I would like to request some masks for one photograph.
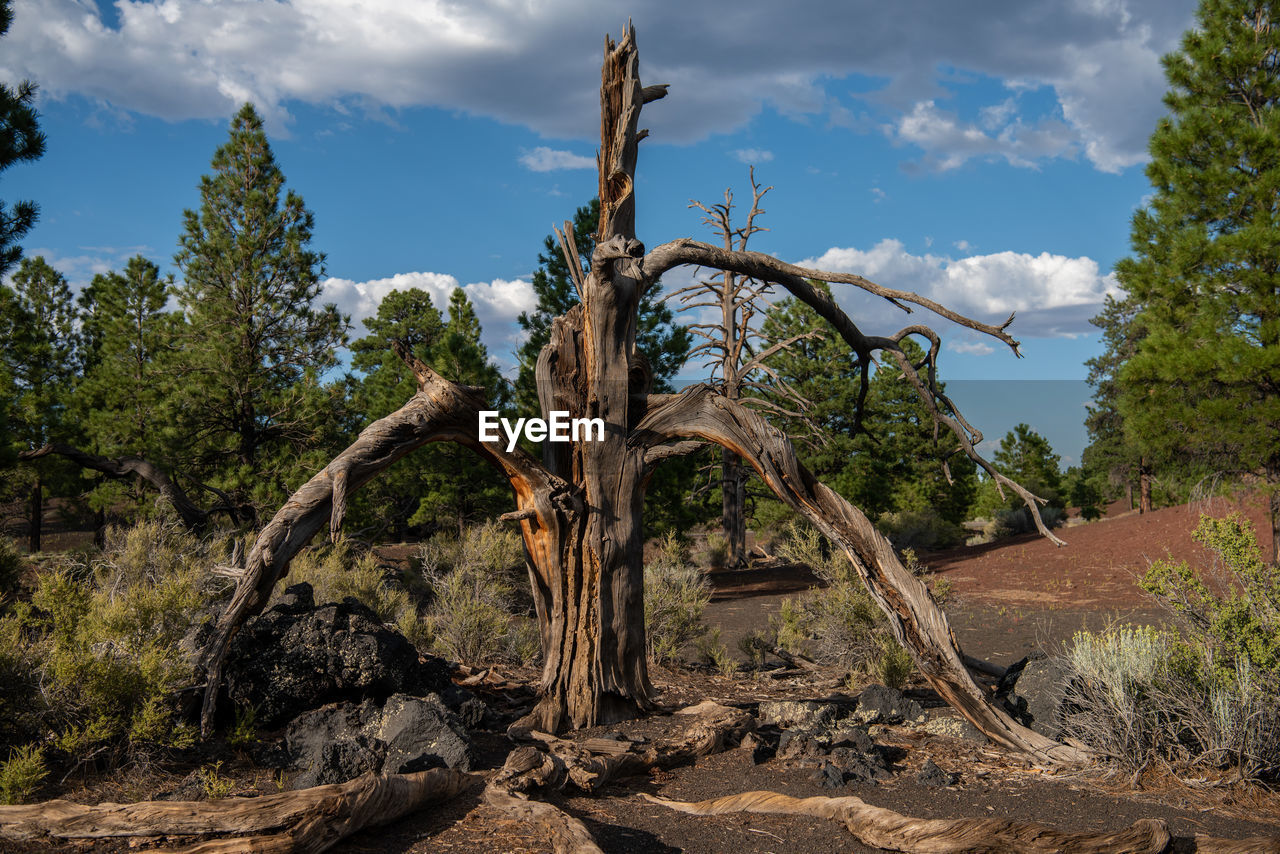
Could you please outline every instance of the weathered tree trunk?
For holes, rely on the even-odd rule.
[[[35,554],[41,551],[43,511],[42,478],[37,470],[30,496],[30,506],[29,553]]]
[[[888,337],[867,337],[813,280],[848,283],[903,308],[910,302],[1018,348],[1004,328],[964,317],[922,296],[883,287],[858,276],[800,268],[756,252],[720,249],[687,239],[665,244],[647,254],[634,235],[634,183],[641,105],[665,95],[665,87],[641,87],[633,29],[617,44],[607,38],[601,90],[600,223],[589,276],[579,282],[581,304],[556,321],[536,367],[541,409],[601,421],[603,435],[544,445],[545,466],[519,450],[504,453],[500,444],[478,442],[477,416],[484,399],[474,391],[448,383],[397,346],[418,377],[420,392],[402,409],[366,429],[357,441],[290,498],[257,538],[231,603],[217,626],[203,659],[207,682],[202,727],[211,728],[221,670],[232,637],[244,620],[262,609],[294,554],[327,522],[335,535],[342,522],[349,493],[405,454],[428,441],[454,441],[476,450],[502,469],[514,489],[518,510],[503,517],[521,523],[545,657],[540,703],[517,727],[554,731],[618,721],[652,707],[644,640],[641,510],[645,483],[659,461],[689,451],[689,436],[719,444],[751,465],[783,500],[803,514],[844,549],[898,636],[941,695],[985,734],[1000,743],[1048,761],[1078,761],[1086,752],[1054,742],[1013,722],[970,678],[944,615],[863,514],[814,479],[798,462],[790,443],[752,411],[699,387],[676,396],[650,397],[651,374],[644,356],[635,350],[636,312],[645,288],[676,265],[705,265],[784,287],[819,313],[850,347],[865,372],[877,351],[896,360],[938,423],[952,432],[959,446],[1000,484],[1022,495],[1043,534],[1058,543],[1039,518],[1035,496],[996,471],[974,448],[982,440],[935,385],[935,364],[941,341],[929,327],[911,325]],[[909,363],[900,342],[908,334],[927,338],[932,346],[920,366]]]
[[[745,526],[745,474],[739,457],[727,449],[722,451],[722,528],[726,536],[728,548],[727,565],[736,568],[746,565]]]
[[[1153,509],[1152,494],[1151,470],[1149,461],[1144,456],[1139,463],[1139,514],[1150,513]]]

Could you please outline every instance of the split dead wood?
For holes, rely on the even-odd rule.
[[[1128,829],[1111,833],[1071,833],[1036,823],[993,818],[946,820],[910,818],[888,809],[872,806],[855,797],[829,798],[825,797],[795,798],[767,791],[758,791],[692,803],[641,795],[648,801],[687,814],[705,816],[739,812],[811,816],[841,821],[858,840],[872,847],[921,854],[949,854],[953,852],[1072,852],[1076,854],[1156,854],[1165,850],[1172,838],[1163,820],[1139,819]]]
[[[91,806],[57,800],[27,806],[0,806],[0,838],[23,840],[58,839],[147,838],[197,836],[221,836],[170,850],[194,854],[238,854],[242,852],[273,852],[301,854],[324,851],[363,828],[385,824],[428,805],[448,801],[481,780],[478,775],[447,769],[435,769],[409,774],[366,774],[347,782],[270,795],[201,802],[149,802],[130,804],[107,803]]]
[[[524,745],[512,751],[492,784],[507,791],[526,792],[535,789],[559,790],[571,786],[590,794],[618,778],[647,773],[654,768],[669,768],[689,763],[698,757],[715,754],[737,745],[745,734],[755,729],[755,720],[747,711],[707,701],[678,711],[674,714],[692,721],[681,734],[635,752],[630,748],[640,747],[629,742],[594,739],[578,742],[543,733],[529,733],[540,746]]]
[[[604,854],[582,822],[551,804],[523,797],[491,785],[486,788],[484,798],[489,805],[515,820],[527,822],[543,832],[551,843],[554,854]]]

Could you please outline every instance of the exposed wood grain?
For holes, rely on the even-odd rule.
[[[390,822],[427,805],[447,801],[479,781],[477,775],[446,769],[433,769],[417,773],[381,775],[370,773],[347,782],[270,795],[199,802],[162,801],[127,804],[82,805],[59,800],[26,806],[0,806],[0,838],[23,840],[58,839],[224,835],[229,837],[197,842],[175,850],[203,854],[231,854],[235,852],[291,852],[305,854],[324,851],[363,828]]]
[[[839,820],[864,844],[886,850],[927,854],[1007,854],[1011,852],[1071,852],[1075,854],[1160,854],[1172,839],[1163,820],[1141,819],[1125,830],[1111,833],[1073,833],[1037,823],[1003,818],[960,819],[956,820],[910,818],[888,809],[872,806],[855,797],[827,798],[823,797],[795,798],[763,790],[693,803],[682,802],[642,795],[648,801],[686,814],[706,816],[737,812],[812,816]]]

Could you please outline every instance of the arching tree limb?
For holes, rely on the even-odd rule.
[[[1058,545],[1066,544],[1050,532],[1041,519],[1038,505],[1044,502],[1001,473],[975,449],[983,436],[969,425],[951,401],[936,388],[936,361],[941,342],[935,331],[923,325],[910,325],[887,337],[865,335],[828,294],[813,286],[811,280],[849,284],[885,299],[910,313],[909,304],[916,304],[962,326],[998,339],[1019,355],[1019,344],[1006,331],[1014,316],[997,326],[969,318],[918,294],[886,288],[857,275],[809,269],[789,264],[759,252],[721,248],[688,239],[681,239],[658,246],[640,261],[638,277],[649,283],[676,266],[689,265],[716,267],[782,286],[826,320],[856,354],[861,381],[855,425],[859,430],[873,356],[877,351],[890,353],[928,407],[936,422],[957,437],[959,449],[992,477],[999,488],[1009,487],[1022,498],[1041,534]],[[921,366],[912,365],[900,346],[907,335],[918,335],[930,341],[929,353]],[[918,368],[928,366],[927,379],[920,376]]]
[[[548,473],[539,462],[520,449],[508,453],[501,444],[478,442],[478,413],[484,402],[479,391],[449,382],[398,347],[418,379],[420,391],[400,409],[366,428],[356,441],[292,495],[259,534],[247,558],[244,573],[201,658],[206,684],[201,719],[202,732],[207,736],[212,729],[222,671],[234,635],[245,620],[263,610],[278,580],[286,574],[292,557],[327,525],[336,534],[346,513],[348,495],[395,462],[428,442],[453,441],[474,449],[503,471],[514,490],[518,509],[532,511],[532,515],[521,520],[522,532],[531,552],[536,552],[544,532],[557,526],[557,511],[552,499],[567,489],[562,481]]]
[[[696,386],[676,395],[649,397],[649,411],[632,433],[631,442],[642,449],[684,438],[700,438],[731,449],[751,465],[778,497],[804,516],[844,550],[875,601],[886,614],[895,637],[911,653],[921,671],[940,695],[987,736],[1003,745],[1056,763],[1088,759],[1086,751],[1059,743],[1021,725],[995,706],[970,676],[948,622],[923,583],[902,566],[891,545],[859,510],[817,480],[800,464],[788,438],[749,409],[714,393],[708,386]]]

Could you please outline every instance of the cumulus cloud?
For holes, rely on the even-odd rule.
[[[556,150],[544,146],[540,146],[521,154],[518,161],[531,171],[540,172],[580,169],[595,169],[597,165],[594,157],[578,155],[568,151]]]
[[[965,341],[954,341],[946,343],[947,348],[956,352],[973,355],[984,356],[995,352],[995,348],[985,342],[979,341]]]
[[[955,259],[932,254],[916,255],[907,251],[899,240],[885,239],[868,250],[832,247],[819,257],[798,262],[803,266],[838,272],[855,272],[887,287],[917,292],[961,313],[996,325],[1016,311],[1017,319],[1011,330],[1014,336],[1069,337],[1093,332],[1088,320],[1099,313],[1105,297],[1120,292],[1114,273],[1102,274],[1096,261],[1087,257],[1068,257],[1045,252],[1035,255],[1010,251]],[[904,315],[880,300],[871,299],[850,286],[833,285],[836,300],[855,316],[870,320],[874,329],[881,324],[905,325]]]
[[[746,164],[755,164],[771,162],[775,157],[772,151],[754,148],[740,149],[730,152],[733,157],[740,162]]]
[[[485,0],[464,3],[403,3],[396,0],[250,0],[213,4],[200,0],[116,0],[117,24],[105,25],[96,5],[80,0],[16,0],[0,77],[38,79],[48,97],[77,93],[108,107],[174,119],[227,117],[246,99],[258,104],[276,133],[289,125],[288,103],[373,105],[375,109],[431,106],[464,111],[522,125],[548,137],[591,139],[595,130],[600,35],[619,28],[615,10],[607,5],[564,0],[535,4]],[[910,0],[889,4],[867,0],[801,0],[788,4],[638,0],[630,11],[638,26],[645,81],[672,83],[672,95],[644,118],[658,140],[686,143],[740,127],[766,106],[799,118],[825,116],[829,125],[844,125],[855,112],[838,81],[855,73],[887,82],[854,98],[898,124],[944,93],[943,77],[956,69],[975,72],[1024,88],[1051,87],[1074,142],[1096,167],[1113,171],[1140,161],[1165,88],[1158,60],[1191,23],[1194,0],[1025,0],[1012,15],[1007,3],[983,0],[962,4]],[[1063,132],[1031,123],[1002,143],[997,132],[1018,119],[1009,105],[998,104],[985,111],[975,126],[988,141],[973,136],[967,123],[927,113],[915,116],[916,131],[935,141],[925,154],[941,165],[954,159],[942,143],[955,141],[961,161],[976,156],[1061,157]]]
[[[930,169],[945,171],[959,167],[972,158],[987,159],[1003,159],[1015,166],[1030,167],[1040,160],[1061,157],[1074,158],[1078,148],[1079,131],[1064,123],[1049,118],[1027,127],[1019,118],[988,132],[994,120],[1007,119],[1010,112],[1001,109],[984,117],[982,126],[961,121],[953,112],[940,110],[932,99],[918,103],[888,131],[895,140],[911,144],[925,151],[923,164]]]
[[[327,278],[322,285],[322,301],[336,303],[340,311],[351,316],[356,337],[363,334],[362,320],[376,315],[381,300],[394,290],[420,289],[428,293],[434,305],[443,313],[447,312],[448,301],[453,291],[461,285],[453,275],[431,272],[407,272],[389,277],[358,282],[341,278]],[[502,365],[508,365],[508,356],[519,342],[521,334],[516,320],[520,313],[536,309],[536,300],[531,283],[522,279],[510,280],[496,279],[488,282],[470,283],[462,287],[475,309],[482,326],[482,339],[492,356]]]

